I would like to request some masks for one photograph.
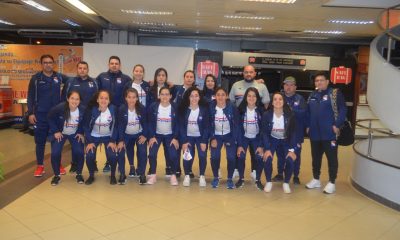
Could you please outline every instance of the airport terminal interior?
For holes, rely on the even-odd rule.
[[[392,0],[214,0],[131,0],[102,1],[96,0],[8,0],[0,2],[0,235],[2,240],[77,239],[110,240],[139,239],[186,239],[190,240],[257,239],[358,239],[400,240],[400,137],[400,112],[396,109],[400,102],[400,49],[400,1]],[[331,194],[324,193],[323,188],[329,181],[327,157],[323,156],[320,180],[322,187],[309,190],[305,185],[313,179],[311,145],[307,135],[302,146],[299,184],[290,183],[291,194],[284,193],[282,181],[273,182],[271,193],[258,189],[252,176],[250,154],[246,156],[243,187],[227,189],[227,155],[224,147],[221,154],[220,183],[216,189],[212,187],[213,173],[211,169],[210,150],[207,154],[206,187],[199,186],[199,160],[196,153],[193,166],[194,177],[189,186],[183,186],[184,173],[178,180],[178,185],[173,187],[165,173],[166,166],[163,146],[157,154],[156,184],[139,184],[139,177],[128,177],[125,185],[110,185],[110,172],[102,172],[106,162],[105,146],[97,148],[97,171],[93,185],[78,184],[71,169],[71,146],[67,143],[62,150],[61,163],[67,172],[56,186],[51,185],[53,175],[50,142],[46,143],[44,155],[44,174],[40,177],[33,176],[37,165],[35,154],[34,127],[28,124],[26,113],[29,81],[32,75],[41,70],[40,57],[44,54],[54,55],[54,70],[70,77],[77,77],[77,62],[86,61],[89,67],[89,76],[93,78],[108,69],[109,57],[115,54],[121,58],[121,71],[132,78],[132,67],[141,63],[146,70],[143,81],[154,82],[154,71],[162,66],[168,70],[168,82],[175,85],[183,84],[183,75],[186,70],[194,70],[196,86],[204,86],[206,74],[214,74],[217,84],[230,92],[234,83],[244,79],[243,67],[250,64],[255,67],[256,75],[271,93],[281,91],[289,76],[296,80],[297,92],[306,99],[315,90],[314,79],[321,71],[327,74],[331,86],[340,90],[343,94],[355,140],[353,144],[338,147],[338,173],[335,192]],[[82,174],[85,180],[90,176],[85,162]],[[277,156],[273,160],[273,177],[277,169]],[[267,183],[263,173],[260,182]],[[127,160],[124,167],[129,171],[129,164]]]

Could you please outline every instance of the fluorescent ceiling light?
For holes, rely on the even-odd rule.
[[[69,19],[62,19],[62,21],[74,27],[79,27],[81,26],[77,23]]]
[[[333,19],[335,20],[331,20],[327,21],[330,23],[343,24],[356,24],[361,25],[372,24],[375,22],[371,20],[362,21],[354,20],[337,20]]]
[[[174,30],[166,30],[150,29],[139,29],[139,31],[144,32],[160,33],[178,33],[178,31]]]
[[[3,20],[0,19],[0,23],[3,24],[10,25],[14,25],[16,24]]]
[[[345,32],[341,31],[336,31],[338,30],[332,31],[328,31],[312,30],[304,30],[305,33],[321,34],[335,34],[333,35],[345,34]]]
[[[229,33],[217,32],[216,35],[225,36],[252,36],[255,34],[247,33]]]
[[[143,15],[172,15],[173,13],[174,12],[166,11],[153,11],[137,10],[130,10],[122,9],[120,10],[124,13],[136,14]]]
[[[96,15],[96,13],[91,9],[83,3],[81,1],[77,0],[65,0],[68,2],[72,5],[80,10],[85,13],[88,14]]]
[[[241,19],[258,20],[272,20],[275,18],[271,16],[251,16],[235,15],[226,15],[223,17],[231,19]]]
[[[163,22],[138,22],[134,21],[133,23],[140,25],[151,26],[162,26],[160,27],[168,26],[168,27],[172,26],[176,26],[176,24]]]
[[[32,0],[22,0],[23,3],[24,1],[24,3],[36,8],[39,10],[44,11],[52,11],[52,10]]]
[[[295,36],[290,38],[297,39],[320,39],[318,40],[328,39],[328,37],[324,37],[312,36]]]
[[[246,27],[234,26],[230,26],[220,25],[219,27],[223,29],[241,30],[262,30],[262,28],[260,27]]]
[[[250,2],[255,2],[270,3],[277,3],[292,4],[296,2],[296,0],[241,0],[239,1]]]

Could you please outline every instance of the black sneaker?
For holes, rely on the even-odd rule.
[[[243,179],[239,179],[236,183],[235,186],[236,188],[240,188],[244,186],[244,180]]]
[[[145,175],[143,173],[141,176],[140,174],[139,180],[139,184],[142,185],[146,184],[147,180]]]
[[[172,174],[170,167],[166,167],[165,169],[165,173],[166,177],[170,177]]]
[[[178,172],[176,172],[176,177],[179,178],[181,177],[181,172],[176,171]]]
[[[262,183],[261,184],[261,180],[260,182],[259,180],[255,182],[256,187],[261,191],[263,191],[264,187]]]
[[[51,182],[51,185],[54,186],[58,185],[61,179],[60,176],[54,176]]]
[[[71,165],[69,171],[71,173],[75,173],[77,171],[77,167],[76,163],[72,162],[71,161]]]
[[[189,175],[191,179],[195,178],[194,174],[192,173],[194,172],[190,172]]]
[[[85,182],[86,185],[91,185],[95,180],[94,176],[89,176],[89,177]]]
[[[300,182],[299,177],[293,177],[293,183],[296,185],[300,185]]]
[[[110,176],[110,184],[112,185],[116,185],[117,183],[116,177],[114,176]]]
[[[97,161],[95,161],[94,172],[97,173],[98,172]]]
[[[123,174],[121,174],[119,178],[118,183],[120,185],[125,185],[126,183],[126,176]]]
[[[84,182],[84,180],[81,174],[77,174],[76,177],[77,183],[79,184],[83,184]]]
[[[282,182],[283,180],[283,175],[281,174],[277,174],[276,176],[272,178],[272,182]]]
[[[130,169],[128,176],[131,178],[136,177],[137,177],[135,167],[133,166],[131,166]]]
[[[103,170],[103,172],[110,172],[111,171],[111,167],[109,163],[107,162],[104,167]]]

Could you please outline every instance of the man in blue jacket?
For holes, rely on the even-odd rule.
[[[284,79],[283,83],[283,87],[284,95],[286,101],[295,115],[296,123],[296,142],[297,146],[295,152],[297,157],[294,163],[293,184],[300,184],[299,174],[301,161],[301,146],[304,141],[305,126],[306,122],[307,104],[303,97],[299,94],[296,93],[297,87],[295,77],[289,76]],[[285,157],[283,151],[277,151],[278,161],[278,173],[273,179],[273,181],[283,181],[283,177],[284,165]]]
[[[54,58],[50,55],[46,54],[41,56],[40,61],[42,69],[43,70],[33,75],[29,83],[27,104],[28,108],[29,121],[34,127],[34,136],[36,147],[36,155],[37,167],[34,173],[34,177],[41,177],[44,173],[44,154],[46,141],[49,130],[49,126],[47,118],[47,115],[51,108],[61,102],[61,88],[67,77],[54,71]],[[66,173],[64,169],[61,165],[60,170],[61,175]]]
[[[122,73],[120,69],[121,69],[121,64],[119,56],[111,56],[109,59],[109,65],[108,63],[109,70],[100,74],[96,79],[97,81],[99,90],[106,90],[110,92],[111,96],[111,103],[118,109],[119,106],[124,103],[123,92],[124,88],[127,83],[133,81],[129,76]],[[103,167],[103,172],[108,172],[111,170],[110,165],[107,161],[104,168]]]
[[[310,137],[312,158],[313,178],[310,182],[306,184],[306,188],[311,189],[321,187],[320,176],[321,163],[324,152],[328,161],[329,181],[324,189],[324,193],[330,194],[335,192],[335,181],[337,176],[338,164],[338,146],[336,140],[339,133],[339,130],[345,121],[347,110],[345,103],[344,96],[338,91],[335,97],[333,95],[333,89],[329,85],[329,80],[323,72],[315,74],[315,81],[316,90],[310,94],[308,101],[308,112],[307,131]],[[333,108],[334,100],[337,106],[338,115],[336,117]]]

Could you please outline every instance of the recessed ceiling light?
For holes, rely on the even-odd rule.
[[[246,27],[236,26],[232,26],[220,25],[219,27],[223,29],[241,30],[262,30],[262,28],[260,27]]]
[[[360,21],[358,20],[339,20],[333,19],[335,20],[329,20],[328,22],[332,23],[341,24],[356,24],[361,25],[372,24],[375,22],[371,20]]]
[[[251,16],[235,15],[226,15],[223,17],[231,19],[241,19],[258,20],[272,20],[275,18],[271,16]]]
[[[173,23],[159,22],[140,22],[134,21],[133,23],[138,25],[153,26],[175,26],[177,25]]]
[[[3,20],[0,19],[0,23],[3,24],[10,25],[14,25],[16,24]]]
[[[69,19],[62,19],[62,21],[74,27],[79,27],[81,26],[77,23]]]
[[[247,33],[229,33],[217,32],[216,35],[225,36],[252,36],[255,34]]]
[[[271,3],[277,3],[292,4],[296,2],[296,0],[241,0],[239,1],[250,2],[256,2]]]
[[[96,15],[96,13],[86,5],[80,1],[78,0],[65,0],[68,2],[72,5],[80,10],[85,13],[88,14]]]
[[[24,3],[36,8],[39,10],[44,11],[52,11],[52,10],[32,0],[22,0],[23,3],[24,1]]]
[[[161,33],[178,33],[178,31],[174,30],[166,30],[150,29],[140,29],[138,30],[142,32],[146,32]]]
[[[145,15],[172,15],[173,13],[174,12],[166,11],[153,11],[137,10],[131,10],[121,9],[121,12],[126,13],[134,14]]]
[[[305,33],[321,34],[335,34],[333,35],[345,34],[345,32],[336,30],[332,31],[328,31],[312,30],[304,30]]]

